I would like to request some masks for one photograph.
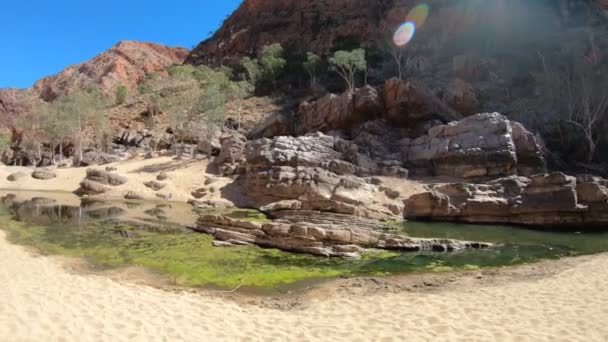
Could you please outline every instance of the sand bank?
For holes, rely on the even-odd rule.
[[[225,177],[214,176],[207,173],[208,160],[187,160],[179,161],[169,157],[161,157],[152,159],[144,159],[140,158],[94,167],[102,170],[108,167],[116,168],[115,173],[125,176],[128,180],[126,184],[113,188],[110,192],[98,197],[112,199],[123,199],[126,194],[131,191],[137,193],[147,200],[159,200],[156,194],[171,194],[171,201],[186,202],[192,198],[192,192],[205,186],[205,182],[210,178],[214,181],[213,185],[216,189],[220,189],[233,180]],[[34,169],[30,167],[20,167],[0,165],[0,189],[11,190],[45,191],[60,192],[73,192],[79,188],[79,183],[85,178],[87,168],[70,168],[52,169],[58,177],[48,180],[36,180],[29,176]],[[155,191],[146,187],[144,183],[155,180],[162,171],[170,177],[162,183],[166,183],[166,187],[159,191]],[[17,172],[23,172],[29,175],[14,182],[7,181],[7,176]],[[223,195],[218,191],[204,199],[218,199]]]
[[[124,281],[116,281],[103,276],[76,274],[57,258],[36,256],[25,249],[8,243],[0,231],[0,340],[13,341],[188,341],[214,340],[285,341],[327,340],[336,341],[449,340],[485,341],[496,340],[541,341],[608,341],[608,291],[608,254],[557,262],[566,264],[550,275],[489,285],[465,286],[430,292],[385,291],[369,294],[327,291],[333,287],[329,284],[321,296],[310,295],[301,305],[282,310],[264,306],[246,304],[211,293],[172,292]]]

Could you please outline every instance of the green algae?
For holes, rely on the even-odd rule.
[[[340,268],[339,260],[316,258],[311,256],[287,253],[276,250],[247,246],[224,248],[212,247],[212,238],[207,235],[192,233],[160,233],[143,230],[124,224],[116,225],[100,222],[92,222],[83,227],[67,227],[63,225],[40,226],[11,220],[4,216],[0,216],[0,225],[8,234],[9,241],[17,244],[35,247],[45,254],[84,257],[97,269],[109,269],[127,266],[142,266],[166,276],[177,285],[188,286],[210,286],[222,288],[228,288],[236,286],[270,287],[297,282],[303,279],[333,277],[349,273],[348,269]]]
[[[454,253],[434,253],[430,252],[410,253],[376,250],[366,251],[359,260],[350,260],[322,258],[250,246],[223,248],[213,247],[211,236],[196,233],[168,222],[162,222],[162,227],[152,228],[90,218],[76,220],[72,217],[64,219],[58,213],[78,212],[65,210],[20,210],[18,217],[12,211],[0,206],[0,228],[6,231],[9,240],[14,243],[34,247],[45,254],[84,257],[94,268],[102,270],[131,266],[141,266],[164,276],[176,285],[195,287],[201,286],[228,289],[238,286],[271,289],[304,281],[343,276],[356,276],[360,275],[383,276],[407,272],[445,272],[457,270],[474,270],[486,267],[505,266],[561,257],[602,252],[608,250],[608,234],[581,234],[540,232],[500,226],[480,226],[460,224],[416,223],[410,222],[393,225],[411,236],[449,238],[495,242],[497,247],[486,250],[467,250]],[[230,213],[232,217],[263,222],[268,220],[262,213],[250,210],[237,210]]]

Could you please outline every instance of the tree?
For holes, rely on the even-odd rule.
[[[587,77],[585,71],[579,71],[577,75],[581,84],[577,89],[576,99],[572,101],[573,105],[569,114],[569,118],[566,122],[573,125],[581,130],[585,138],[587,146],[587,163],[593,162],[600,137],[599,124],[606,116],[608,108],[608,94],[605,94],[603,87],[593,80]]]
[[[7,133],[3,131],[0,131],[0,151],[7,149],[10,145],[10,139]]]
[[[389,42],[388,51],[397,69],[397,74],[399,79],[402,80],[405,72],[407,68],[410,61],[409,56],[405,52],[405,46],[396,46],[392,41]]]
[[[319,72],[321,68],[322,60],[319,56],[313,53],[309,52],[308,51],[306,61],[303,62],[303,67],[309,75],[310,81],[311,86],[314,86],[317,82],[317,77]]]
[[[262,82],[266,82],[275,84],[276,80],[283,72],[287,64],[287,62],[284,57],[284,50],[280,44],[276,43],[270,45],[264,46],[258,55],[258,58],[253,59],[249,57],[244,57],[241,62],[242,67],[245,69],[247,78],[250,83],[255,86]]]
[[[329,62],[337,73],[345,80],[348,90],[351,91],[355,89],[355,77],[358,72],[367,71],[367,64],[365,56],[365,50],[361,49],[356,49],[351,51],[337,51],[329,60]]]
[[[119,85],[117,88],[115,97],[116,103],[117,105],[121,105],[124,104],[127,98],[128,94],[128,88],[124,85]]]
[[[45,106],[46,117],[42,125],[43,130],[46,132],[51,151],[51,163],[55,164],[55,152],[58,146],[60,162],[63,161],[63,148],[64,142],[71,134],[69,124],[63,107],[65,98],[61,97],[53,102]]]
[[[244,57],[241,62],[241,66],[242,65],[246,72],[247,78],[250,83],[254,85],[256,85],[260,78],[261,70],[260,72],[260,67],[257,59],[253,59],[249,57]]]
[[[188,131],[191,127],[192,123],[196,117],[195,112],[195,105],[200,93],[200,83],[193,79],[188,80],[173,80],[172,87],[180,88],[180,91],[175,93],[173,97],[163,103],[163,111],[169,112],[170,126],[174,135],[178,141],[180,146],[179,154],[183,153],[184,144],[184,140]]]
[[[16,127],[20,129],[23,133],[23,134],[20,146],[32,159],[35,166],[42,160],[42,155],[43,141],[47,140],[47,132],[44,128],[44,123],[48,117],[47,106],[42,104],[40,105],[34,105],[31,112],[27,113],[19,118],[16,123]]]
[[[226,99],[219,84],[209,84],[202,92],[198,100],[195,110],[199,119],[198,123],[203,125],[206,133],[205,139],[209,142],[212,141],[217,131],[220,130],[224,123],[226,110]],[[208,156],[212,156],[212,150],[213,144],[209,143],[207,145],[208,149],[207,152]]]
[[[263,47],[261,52],[258,57],[262,72],[262,76],[263,80],[270,82],[274,84],[276,80],[282,73],[287,64],[287,63],[283,56],[284,54],[284,48],[278,43],[277,43]]]
[[[83,153],[83,147],[84,133],[86,128],[91,125],[103,115],[104,102],[101,93],[96,89],[85,91],[79,91],[64,97],[62,101],[61,108],[64,118],[66,124],[73,137],[76,148],[75,157],[76,164],[82,161]]]

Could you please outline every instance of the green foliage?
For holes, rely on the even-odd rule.
[[[262,73],[262,77],[264,81],[274,82],[281,74],[286,67],[287,63],[284,57],[284,49],[280,44],[276,43],[275,44],[264,46],[258,58]]]
[[[309,75],[311,84],[316,84],[318,74],[321,68],[322,62],[322,58],[317,55],[308,51],[306,59],[302,65],[303,67]]]
[[[242,65],[246,72],[247,78],[248,79],[250,83],[255,85],[259,81],[261,73],[260,67],[257,59],[252,59],[249,57],[244,57],[241,62]]]
[[[0,131],[0,151],[5,149],[9,147],[10,145],[10,138],[8,133],[3,131]]]
[[[276,43],[275,44],[264,46],[258,55],[258,58],[254,59],[248,57],[244,57],[241,62],[242,67],[245,69],[247,78],[250,84],[255,86],[262,82],[274,84],[284,71],[288,61],[284,57],[284,50],[280,44]]]
[[[174,65],[167,67],[167,71],[173,79],[174,78],[182,80],[190,79],[196,70],[194,66],[189,64],[185,64],[183,65]]]
[[[355,87],[355,77],[358,72],[366,71],[367,66],[365,50],[361,49],[356,49],[351,51],[338,51],[329,59],[329,63],[333,68],[345,81],[349,90],[353,90]]]
[[[117,106],[118,105],[124,104],[127,98],[128,94],[128,88],[124,85],[119,85],[116,90],[115,98]]]

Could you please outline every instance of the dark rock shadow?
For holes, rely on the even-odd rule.
[[[129,173],[147,173],[168,172],[186,168],[195,163],[199,160],[188,160],[179,162],[174,161],[149,165],[143,167],[132,171]]]

